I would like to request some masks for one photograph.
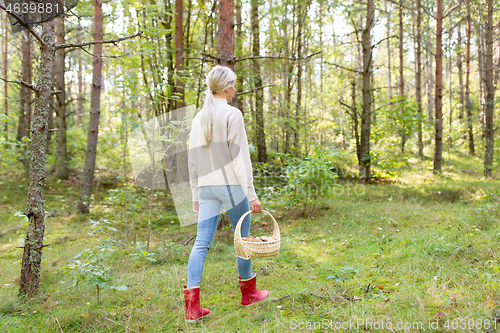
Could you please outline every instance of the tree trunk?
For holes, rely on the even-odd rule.
[[[99,126],[100,108],[101,83],[102,77],[102,44],[95,44],[94,47],[92,88],[91,95],[91,101],[86,153],[85,164],[81,184],[80,200],[78,206],[78,213],[89,213],[94,176]],[[102,40],[102,28],[103,24],[102,7],[102,0],[94,0],[94,41],[98,41]]]
[[[452,99],[453,95],[452,78],[452,64],[453,60],[451,54],[448,58],[448,75],[449,83],[448,87],[449,107],[449,116],[448,143],[449,143],[448,148],[448,152],[452,147],[452,132],[453,114],[453,110]],[[453,33],[453,31],[451,30],[449,35],[450,41]]]
[[[481,24],[478,24],[478,36],[477,40],[478,44],[478,67],[479,77],[480,107],[479,121],[481,126],[481,136],[484,140],[485,136],[485,119],[486,97],[485,77],[484,50],[484,30]]]
[[[20,114],[17,138],[18,141],[21,141],[23,137],[30,137],[31,116],[32,110],[31,104],[32,98],[31,99],[32,91],[24,86],[21,86],[20,93]],[[23,81],[32,84],[32,61],[31,50],[32,38],[30,33],[25,29],[22,33],[22,43],[21,47],[22,55],[22,59],[21,68]],[[23,161],[23,162],[27,168],[29,165],[26,154],[27,149],[26,146]]]
[[[174,38],[171,31],[173,30],[172,26],[174,13],[172,11],[170,0],[166,0],[165,3],[165,7],[164,12],[172,15],[165,15],[164,20],[164,26],[167,30],[165,37],[165,42],[167,57],[166,55],[168,72],[167,77],[167,85],[170,87],[174,87],[175,83],[173,78],[174,68],[174,53],[177,57],[175,43],[178,43],[176,38],[174,42],[174,46],[172,46],[172,39]],[[161,108],[159,114],[167,113],[173,110],[174,105],[177,105],[172,98],[172,92],[169,97],[162,94],[160,103],[166,107]],[[163,52],[161,45],[159,45],[158,52],[159,60],[158,58],[156,70],[158,78],[158,82],[161,82],[161,86],[165,87],[164,81],[161,76],[162,68]],[[178,1],[176,0],[175,6],[178,6]]]
[[[264,121],[264,104],[263,106],[264,93],[263,89],[257,89],[263,86],[260,69],[259,60],[253,59],[252,63],[255,89],[255,96],[256,102],[255,106],[256,138],[257,148],[258,162],[265,163],[267,162],[267,157]],[[258,0],[251,0],[251,16],[252,38],[252,52],[254,56],[259,56],[260,51],[259,28],[259,7]]]
[[[8,24],[7,13],[4,21],[3,17],[2,15],[2,20],[4,23],[4,29],[5,33],[3,41],[3,76],[7,81],[8,79],[8,30],[9,32]],[[8,117],[8,82],[4,80],[4,112],[6,117]],[[8,122],[5,122],[4,126],[4,130],[6,134],[7,133],[8,127]]]
[[[467,7],[466,26],[466,70],[465,93],[465,107],[467,122],[468,146],[470,155],[475,155],[474,139],[473,134],[472,106],[470,100],[470,78],[471,68],[470,64],[471,60],[470,54],[471,38],[471,17],[470,0],[466,0]]]
[[[293,86],[292,82],[293,62],[289,60],[284,60],[284,80],[285,86],[283,111],[284,125],[284,138],[283,149],[285,154],[291,153],[290,144],[290,137],[291,131],[290,120],[291,98]],[[284,45],[285,57],[290,57],[290,47],[288,37],[288,25],[287,10],[285,5],[285,24],[283,24],[283,32]],[[292,49],[293,47],[293,39],[292,41]]]
[[[459,77],[459,99],[460,107],[458,116],[461,123],[463,120],[464,116],[465,102],[464,95],[463,72],[463,64],[462,57],[463,59],[462,42],[462,23],[458,26],[457,49],[457,65]]]
[[[374,9],[373,0],[367,0],[367,17],[366,26],[362,34],[363,62],[363,69],[362,73],[363,77],[363,109],[361,123],[361,138],[360,142],[361,158],[362,163],[359,172],[360,172],[359,176],[367,183],[371,181],[371,174],[370,165],[371,161],[370,152],[371,113],[372,102],[371,83],[372,54],[371,35],[371,30],[373,25],[374,15]]]
[[[236,0],[235,11],[236,26],[235,47],[236,57],[241,58],[243,54],[243,46],[242,13],[242,5],[241,0]],[[236,88],[236,102],[235,106],[244,114],[244,108],[243,97],[238,97],[237,94],[243,92],[244,77],[243,72],[244,64],[240,63],[237,65],[238,73]]]
[[[176,0],[175,7],[175,41],[176,71],[178,76],[184,76],[184,60],[182,59],[183,55],[183,0]],[[184,95],[184,85],[183,81],[179,79],[176,84],[176,92],[180,95],[176,96],[180,99],[176,101],[176,108],[181,108],[185,106]]]
[[[234,52],[234,0],[220,0],[219,3],[219,11],[218,15],[219,19],[218,36],[218,50],[219,64],[225,66],[229,67],[234,70],[235,59]]]
[[[442,113],[442,34],[443,12],[443,0],[437,0],[437,14],[436,37],[436,50],[435,56],[436,60],[435,93],[435,138],[434,161],[433,172],[437,173],[441,172],[442,162],[442,150],[443,146],[442,137],[443,132]]]
[[[426,51],[427,63],[427,67],[426,65],[427,73],[427,116],[429,124],[432,124],[434,119],[434,101],[433,88],[434,84],[432,68],[433,66],[433,57],[430,51]],[[427,50],[431,49],[431,44],[427,39]]]
[[[356,102],[356,79],[354,76],[351,85],[351,96],[352,104],[351,109],[353,121],[353,129],[355,140],[356,151],[356,155],[358,160],[358,165],[361,169],[362,163],[362,155],[360,147],[359,130],[358,112]]]
[[[69,175],[67,162],[68,162],[66,138],[66,111],[65,60],[65,49],[61,49],[55,52],[54,77],[54,82],[55,90],[60,92],[55,95],[55,104],[56,124],[57,132],[56,130],[55,176],[60,179],[67,179]],[[57,44],[65,44],[65,31],[64,16],[60,16],[56,18],[55,31]]]
[[[399,69],[398,92],[398,99],[401,116],[401,153],[404,153],[404,151],[406,140],[406,128],[404,116],[405,110],[405,105],[404,98],[405,100],[404,91],[404,67],[403,32],[403,0],[400,0],[399,3],[399,48]]]
[[[301,59],[303,50],[303,20],[302,18],[306,15],[302,12],[303,10],[301,1],[299,0],[298,5],[298,16],[297,39],[297,58],[298,56],[297,65],[297,95],[293,129],[294,139],[294,148],[293,152],[295,157],[299,156],[300,150],[299,144],[300,122],[301,109],[302,97],[302,63]]]
[[[78,78],[78,88],[77,111],[77,122],[80,127],[82,122],[83,108],[83,74],[82,57],[82,53],[81,48],[78,48],[77,53],[77,60],[78,70],[77,74]],[[79,22],[78,26],[79,28],[77,34],[77,42],[81,44],[81,37],[82,31],[80,21]]]
[[[42,24],[42,35],[46,45],[41,45],[40,68],[38,72],[37,85],[39,90],[36,97],[32,129],[31,150],[31,162],[30,166],[28,195],[26,215],[29,221],[24,244],[19,293],[33,298],[39,291],[39,281],[41,270],[42,253],[45,224],[44,194],[46,150],[48,127],[48,116],[52,95],[52,69],[55,47],[54,20]]]
[[[488,13],[487,16],[486,40],[485,69],[486,100],[485,115],[485,131],[486,143],[484,159],[484,176],[490,179],[493,175],[493,163],[494,141],[494,135],[493,122],[495,98],[495,88],[493,78],[493,71],[494,73],[493,62],[493,0],[487,0]]]
[[[387,17],[387,23],[386,27],[387,31],[387,37],[386,35],[387,41],[386,40],[387,45],[388,67],[388,88],[389,100],[391,111],[393,107],[392,103],[393,95],[392,90],[392,86],[391,69],[392,71],[391,60],[392,55],[391,53],[390,32],[390,12],[388,9],[387,5],[388,1],[385,1],[385,9]]]
[[[422,126],[423,115],[422,108],[421,83],[422,70],[421,57],[422,52],[421,51],[422,42],[421,35],[421,0],[417,0],[417,12],[416,35],[417,40],[416,57],[416,72],[415,76],[416,84],[415,88],[416,88],[417,111],[418,115],[418,155],[423,158],[423,149]]]

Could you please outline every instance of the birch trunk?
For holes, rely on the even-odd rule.
[[[423,114],[422,107],[421,84],[422,69],[421,58],[421,48],[422,44],[421,31],[421,0],[417,0],[417,9],[416,36],[417,40],[416,55],[416,71],[415,78],[416,82],[415,91],[417,103],[417,112],[419,117],[418,122],[418,155],[423,158],[423,149],[422,126]]]
[[[470,155],[475,155],[475,149],[473,131],[472,106],[470,99],[470,78],[471,68],[470,64],[471,60],[470,54],[471,38],[471,15],[470,0],[466,0],[467,11],[466,22],[466,70],[465,93],[465,108],[467,121],[468,146]]]
[[[403,36],[403,0],[400,0],[399,13],[398,15],[399,19],[399,68],[398,93],[399,111],[402,117],[401,120],[401,153],[404,153],[405,146],[406,140],[406,128],[405,121],[403,116],[405,112],[405,105],[404,98],[405,100],[404,91],[404,56],[403,43],[404,45]]]
[[[255,106],[256,138],[257,148],[258,162],[265,163],[267,162],[267,157],[264,121],[264,104],[263,106],[264,92],[262,88],[255,91],[255,98],[256,102]],[[260,52],[259,8],[258,0],[251,0],[251,15],[252,37],[252,52],[254,56],[258,56]],[[253,59],[252,63],[254,79],[254,84],[256,89],[262,87],[261,68],[260,70],[259,60]]]
[[[495,89],[493,77],[494,68],[493,63],[493,0],[488,0],[487,3],[488,10],[487,19],[486,35],[485,74],[486,97],[485,110],[485,133],[486,143],[484,159],[484,176],[490,179],[493,175],[493,163],[494,141],[494,135],[493,122],[495,98]]]
[[[443,0],[437,0],[437,14],[436,37],[436,51],[435,56],[436,60],[435,93],[435,138],[434,159],[433,172],[437,173],[441,172],[442,164],[442,150],[443,146],[442,137],[443,132],[442,113],[442,34],[443,12]]]
[[[95,44],[94,48],[92,89],[91,94],[91,102],[86,153],[84,171],[82,176],[80,198],[78,208],[78,213],[89,213],[89,212],[94,176],[99,127],[100,109],[101,83],[102,77],[102,44]],[[102,36],[103,17],[102,14],[102,0],[94,0],[94,41],[102,41]]]
[[[69,175],[67,163],[68,158],[67,153],[66,124],[66,108],[65,63],[65,50],[62,49],[55,52],[54,77],[54,82],[55,90],[60,92],[55,95],[55,104],[56,124],[57,132],[56,130],[55,176],[60,179],[67,179]],[[65,44],[65,31],[64,16],[60,16],[56,18],[55,31],[57,44]]]
[[[78,74],[77,72],[78,80],[78,89],[77,112],[77,122],[80,127],[82,123],[83,107],[83,75],[82,56],[82,52],[80,48],[78,48],[77,52],[77,56]],[[81,44],[81,38],[82,30],[80,22],[79,21],[77,36],[77,42]]]
[[[8,79],[8,32],[9,32],[8,28],[8,24],[7,13],[4,20],[2,15],[2,20],[4,23],[4,30],[5,32],[3,40],[3,76],[7,81]],[[4,80],[4,112],[6,117],[8,117],[8,82]],[[5,121],[4,128],[4,132],[7,133],[8,125],[7,121],[6,123]]]
[[[183,54],[184,50],[183,45],[183,0],[176,0],[175,7],[175,41],[176,71],[178,76],[183,76],[184,66]],[[185,106],[184,95],[184,85],[183,81],[179,79],[176,83],[176,91],[179,95],[178,96],[179,100],[176,101],[176,108],[181,108]]]
[[[361,157],[360,178],[364,180],[367,184],[371,179],[371,170],[370,143],[372,102],[371,83],[372,54],[371,35],[371,31],[373,26],[374,14],[374,7],[373,0],[367,0],[367,9],[366,26],[362,34],[363,64],[363,68],[362,72],[363,78],[363,110],[361,118],[361,136],[360,145]]]
[[[236,28],[235,43],[235,52],[237,58],[241,58],[243,54],[243,41],[242,18],[242,5],[241,0],[236,0],[235,9]],[[244,108],[243,97],[238,97],[237,94],[243,92],[244,77],[243,72],[244,64],[239,63],[237,67],[237,74],[236,95],[235,93],[236,102],[235,106],[244,114]]]

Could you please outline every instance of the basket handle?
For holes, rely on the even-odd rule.
[[[234,232],[234,239],[239,241],[243,240],[241,238],[241,225],[244,219],[247,215],[251,213],[251,210],[241,216],[240,220],[238,222]],[[279,227],[276,220],[275,219],[268,211],[264,210],[262,210],[262,212],[268,214],[266,215],[270,216],[273,221],[274,227],[273,233],[273,237],[277,239],[280,239],[280,234]]]

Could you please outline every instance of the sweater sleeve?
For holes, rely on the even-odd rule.
[[[250,202],[258,198],[253,184],[253,173],[248,144],[248,141],[244,124],[243,116],[238,109],[233,118],[228,123],[228,142],[230,145],[230,151],[233,169],[240,184],[244,190],[248,200]]]

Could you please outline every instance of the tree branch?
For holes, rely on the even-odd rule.
[[[118,58],[129,56],[130,54],[130,52],[128,53],[116,56],[106,56],[104,55],[98,56],[88,51],[83,47],[79,47],[81,50],[90,55],[94,57],[97,57],[102,59],[105,58],[120,59]]]
[[[5,81],[3,82],[14,83],[19,84],[24,86],[36,92],[39,92],[40,90],[37,86],[33,85],[21,80],[7,80],[1,77],[0,76],[0,80]]]
[[[398,38],[398,36],[396,35],[391,35],[393,36],[389,36],[382,39],[373,45],[372,44],[372,49],[376,48],[377,46],[388,39],[393,38]]]
[[[310,54],[310,55],[298,58],[296,57],[292,57],[272,56],[253,56],[237,59],[234,61],[237,62],[246,60],[261,59],[284,59],[296,61],[299,60],[305,60],[309,58],[322,52],[323,51],[317,51],[317,52]]]
[[[351,72],[352,72],[359,74],[363,74],[362,71],[357,70],[345,67],[344,66],[333,63],[331,63],[324,61],[323,63],[335,66],[336,67],[347,70]]]
[[[237,97],[238,97],[245,94],[251,93],[258,90],[263,89],[267,87],[275,86],[273,85],[275,84],[271,84],[269,85],[263,86],[256,88],[252,90],[239,93],[237,93]]]
[[[20,25],[27,29],[38,41],[41,45],[46,45],[45,41],[42,40],[42,39],[35,30],[31,27],[19,16],[16,13],[7,11],[6,7],[1,3],[0,4],[0,9],[3,9],[7,14],[12,16],[13,17],[18,21]]]
[[[452,7],[443,15],[443,19],[450,15],[455,9],[462,5],[462,1],[460,1],[460,2],[456,4],[456,5]]]
[[[111,44],[109,43],[115,44],[122,41],[134,38],[138,36],[142,35],[143,31],[139,31],[133,35],[118,38],[110,40],[93,41],[89,42],[81,43],[76,43],[60,44],[55,46],[55,50],[57,50],[67,48],[78,47],[82,48],[85,46],[93,45],[98,44]]]
[[[181,59],[190,59],[199,60],[207,62],[213,62],[217,61],[214,59],[210,59],[198,57],[183,57],[185,56],[181,57]]]
[[[200,52],[201,55],[211,58],[215,60],[220,61],[220,58],[212,55],[208,53],[206,53]]]
[[[339,99],[338,101],[341,105],[342,106],[347,109],[349,109],[345,111],[352,116],[351,112],[347,111],[349,110],[354,111],[352,106],[346,104],[341,100]]]
[[[401,6],[401,4],[400,3],[393,0],[387,0],[387,1],[396,5],[403,8],[408,10],[412,11],[415,9],[405,6]],[[423,9],[423,6],[422,7]]]

